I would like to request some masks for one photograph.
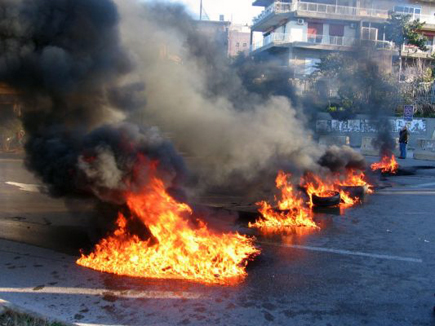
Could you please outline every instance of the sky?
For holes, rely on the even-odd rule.
[[[219,15],[221,14],[225,15],[225,20],[240,24],[247,24],[251,25],[253,17],[257,16],[264,8],[252,6],[253,0],[203,0],[203,7],[210,18],[210,20],[219,20]],[[199,17],[200,5],[200,0],[171,0],[171,2],[179,2],[185,4],[192,13],[198,17]]]

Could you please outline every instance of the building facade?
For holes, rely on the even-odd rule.
[[[404,46],[403,50],[403,54],[406,58],[411,59],[421,59],[432,60],[432,57],[435,53],[435,45],[434,41],[435,33],[435,1],[426,1],[416,1],[404,3],[400,3],[395,5],[395,11],[401,13],[411,15],[413,19],[418,19],[422,22],[425,22],[422,30],[422,34],[426,36],[427,40],[427,51],[422,51],[413,46]]]
[[[251,37],[251,31],[249,26],[245,25],[234,24],[231,22],[224,20],[224,16],[221,15],[221,21],[214,21],[206,20],[196,21],[196,25],[201,34],[202,34],[217,44],[220,49],[229,57],[234,57],[241,53],[249,54]]]
[[[228,57],[234,57],[241,53],[248,54],[250,47],[251,33],[250,29],[247,25],[243,25],[231,24],[229,28],[228,39]]]
[[[218,21],[202,20],[195,21],[196,26],[199,32],[206,37],[216,43],[219,49],[226,55],[228,54],[229,42],[229,33],[231,22],[223,20]]]
[[[434,50],[433,45],[435,33],[435,4],[431,1],[365,0],[283,0],[279,1],[269,0],[256,0],[252,5],[264,7],[264,11],[253,20],[252,33],[258,32],[262,33],[263,38],[260,42],[251,44],[251,54],[255,57],[261,59],[273,58],[278,61],[280,65],[294,68],[294,78],[301,78],[310,75],[324,56],[333,51],[354,51],[356,45],[370,43],[376,50],[376,54],[387,69],[391,69],[392,59],[397,53],[392,43],[386,39],[385,30],[385,25],[391,11],[408,14],[425,22],[423,33],[428,37],[428,51],[424,52],[408,46],[404,52],[408,56],[417,56],[430,58]]]

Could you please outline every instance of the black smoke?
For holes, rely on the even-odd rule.
[[[337,147],[339,146],[331,146],[326,150],[325,154],[321,157],[319,161],[319,165],[326,168],[330,171],[334,173],[342,173],[348,170],[357,170],[364,171],[366,168],[366,162],[364,157],[359,153],[355,151],[351,148],[347,146]]]
[[[143,93],[145,88],[143,83],[125,83],[122,79],[134,69],[134,64],[121,44],[119,34],[119,17],[116,5],[110,0],[0,0],[0,80],[19,92],[23,106],[22,119],[27,134],[26,153],[26,166],[45,182],[53,196],[96,196],[101,200],[118,204],[123,202],[122,193],[128,190],[139,190],[149,175],[147,168],[160,161],[158,173],[170,185],[184,174],[184,166],[172,145],[163,139],[157,130],[140,128],[131,124],[118,122],[145,104]]]
[[[125,123],[118,125],[105,125],[85,134],[78,131],[67,131],[54,127],[41,133],[33,134],[26,144],[27,157],[26,162],[27,168],[40,176],[52,195],[58,197],[78,197],[94,195],[103,201],[122,204],[124,200],[124,193],[130,191],[139,191],[147,184],[150,177],[155,176],[159,177],[166,181],[168,185],[181,183],[185,171],[183,161],[176,152],[171,143],[161,137],[157,129],[142,129],[134,125]],[[157,162],[156,171],[150,169]]]

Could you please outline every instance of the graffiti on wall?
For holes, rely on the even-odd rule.
[[[371,120],[365,119],[356,119],[352,120],[347,120],[343,121],[335,120],[318,120],[316,126],[317,132],[322,133],[374,133],[378,132]],[[391,132],[395,133],[399,132],[401,128],[406,124],[411,133],[418,134],[425,134],[427,131],[427,124],[426,120],[422,119],[417,119],[410,122],[400,118],[395,119],[390,119],[389,121],[391,129]]]

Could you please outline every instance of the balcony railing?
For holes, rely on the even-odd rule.
[[[372,17],[384,19],[388,19],[389,15],[388,10],[384,10],[371,8],[363,8],[346,6],[332,5],[318,3],[302,2],[297,2],[297,10],[302,11],[316,13],[331,14],[343,16],[351,16],[368,17]]]
[[[431,45],[427,45],[427,50],[425,51],[418,49],[418,47],[410,45],[404,45],[402,49],[402,53],[404,54],[413,55],[431,55],[435,54],[435,46]]]
[[[270,45],[279,45],[290,44],[298,42],[316,45],[327,45],[343,47],[350,47],[354,45],[358,40],[354,38],[338,36],[322,35],[318,35],[305,33],[301,35],[294,36],[290,34],[284,33],[272,33],[265,37],[262,41],[255,44],[251,47],[251,52],[261,49]],[[379,49],[392,49],[394,45],[390,42],[384,41],[361,40],[361,41],[369,43]]]
[[[384,19],[388,19],[389,15],[388,10],[375,9],[371,8],[362,8],[346,6],[331,5],[319,3],[303,2],[287,3],[279,2],[275,2],[268,7],[258,16],[253,21],[253,25],[257,24],[261,21],[268,18],[273,15],[298,11],[310,13],[332,15],[359,17],[371,17]]]
[[[354,38],[340,37],[338,36],[320,35],[309,34],[305,33],[296,37],[286,33],[272,33],[265,37],[262,41],[257,43],[252,46],[252,51],[260,49],[269,45],[273,45],[288,44],[298,42],[313,44],[324,45],[348,46],[352,46],[355,40]]]
[[[268,18],[268,17],[276,14],[285,13],[293,11],[293,4],[289,3],[277,2],[275,2],[272,4],[263,11],[260,15],[253,19],[253,23],[254,25],[263,20],[264,19]]]

